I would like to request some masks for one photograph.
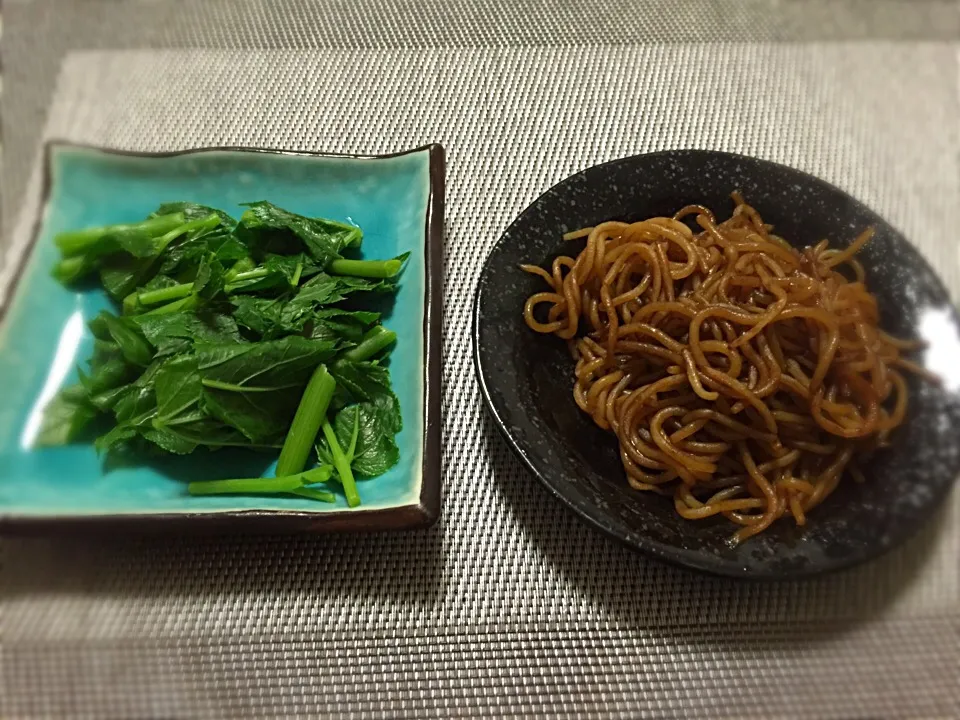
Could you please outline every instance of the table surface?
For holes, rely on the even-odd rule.
[[[299,537],[4,539],[0,544],[0,714],[5,717],[488,716],[957,717],[960,707],[960,492],[917,538],[884,558],[850,571],[806,582],[740,583],[697,575],[639,557],[579,523],[524,471],[486,420],[470,361],[469,307],[482,259],[509,221],[544,189],[576,170],[607,159],[665,148],[700,147],[740,152],[787,163],[838,184],[891,220],[939,270],[955,298],[960,298],[960,264],[954,230],[960,222],[960,2],[878,0],[691,0],[666,3],[593,0],[524,3],[360,0],[353,3],[285,1],[184,3],[171,0],[8,0],[3,9],[3,283],[37,213],[39,142],[54,137],[143,151],[223,144],[379,154],[439,141],[448,153],[444,327],[443,519],[430,530],[397,535]]]

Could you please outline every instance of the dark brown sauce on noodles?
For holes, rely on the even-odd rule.
[[[855,256],[874,234],[868,227],[845,250],[831,249],[825,240],[800,252],[781,239],[736,192],[733,216],[720,224],[709,209],[693,204],[673,215],[634,223],[608,222],[567,235],[567,239],[587,237],[586,247],[577,257],[557,256],[550,271],[528,264],[521,268],[543,278],[550,288],[528,298],[523,314],[530,329],[566,339],[576,360],[574,399],[598,426],[615,433],[629,484],[636,489],[671,496],[678,514],[692,521],[721,514],[740,527],[733,538],[736,543],[762,531],[788,514],[802,526],[808,513],[834,491],[844,474],[863,482],[857,460],[884,443],[904,418],[909,395],[901,371],[926,372],[900,354],[918,346],[889,336],[879,328],[876,298],[868,291],[866,273]],[[697,233],[684,220],[695,220]]]

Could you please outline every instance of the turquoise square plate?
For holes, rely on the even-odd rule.
[[[137,154],[53,142],[46,148],[43,210],[31,245],[23,254],[0,318],[0,527],[10,530],[127,525],[136,528],[200,528],[273,531],[402,529],[427,525],[438,517],[440,500],[440,432],[442,237],[444,150],[437,144],[390,156],[364,157],[234,148],[209,148],[162,154]],[[360,483],[363,506],[349,510],[341,496],[335,506],[294,497],[191,497],[184,480],[272,474],[272,458],[242,450],[205,451],[135,467],[106,469],[92,446],[33,447],[43,409],[60,388],[77,380],[77,366],[86,362],[93,346],[86,322],[112,303],[100,289],[77,292],[62,286],[49,275],[58,255],[52,237],[67,229],[140,220],[164,201],[188,200],[238,213],[240,203],[267,199],[297,213],[355,223],[364,230],[363,253],[369,257],[390,257],[411,252],[393,307],[383,320],[400,337],[389,364],[402,412],[401,462],[385,475]]]

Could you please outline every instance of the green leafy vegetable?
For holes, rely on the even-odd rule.
[[[93,257],[106,254],[123,248],[138,256],[143,249],[154,247],[157,239],[185,224],[187,220],[183,213],[174,213],[160,217],[152,218],[133,224],[121,224],[60,233],[53,239],[65,259],[85,255]]]
[[[238,325],[246,328],[264,339],[273,339],[283,334],[286,329],[281,320],[284,303],[280,298],[268,298],[240,295],[230,299],[234,309],[233,317]],[[290,331],[294,333],[299,332],[299,327]]]
[[[298,245],[322,266],[339,257],[343,249],[361,245],[362,233],[358,227],[320,218],[309,218],[286,211],[268,202],[262,201],[249,204],[241,217],[238,233],[262,253],[294,254]]]
[[[336,350],[333,343],[292,336],[280,340],[249,344],[214,345],[197,344],[196,351],[206,407],[211,415],[242,432],[254,443],[273,442],[289,428],[306,382],[317,365],[331,358]]]
[[[239,220],[220,210],[191,202],[164,203],[144,221],[60,233],[54,240],[62,255],[52,274],[65,284],[98,274],[105,291],[118,303],[120,312],[103,311],[89,322],[94,350],[77,383],[62,390],[46,409],[37,443],[51,445],[79,442],[101,429],[94,443],[100,452],[138,457],[143,453],[188,454],[202,448],[247,447],[280,451],[276,478],[214,480],[189,485],[192,494],[277,492],[330,503],[336,499],[330,491],[307,486],[330,481],[341,487],[351,508],[361,503],[355,477],[372,477],[392,467],[400,458],[395,438],[401,427],[400,409],[383,361],[398,337],[381,325],[381,312],[362,306],[372,293],[395,293],[407,255],[381,260],[345,256],[362,244],[362,230],[350,224],[299,215],[262,201],[246,205]],[[306,471],[313,451],[322,465]]]
[[[104,259],[100,275],[105,289],[115,299],[120,300],[126,297],[136,286],[144,281],[154,269],[158,257],[167,250],[171,243],[185,236],[190,237],[204,234],[216,227],[219,223],[219,217],[214,213],[199,219],[187,220],[182,213],[157,217],[147,222],[159,223],[174,218],[184,220],[180,224],[159,236],[151,236],[149,232],[131,233],[119,236],[111,236],[109,256]]]
[[[350,311],[338,308],[324,308],[315,311],[305,324],[309,329],[309,336],[315,339],[331,339],[336,338],[353,343],[360,343],[363,339],[368,328],[379,321],[380,313],[365,311]]]
[[[135,324],[124,318],[119,318],[103,310],[94,322],[103,327],[118,347],[124,358],[129,362],[136,365],[145,366],[149,364],[153,357],[153,353],[149,345]],[[102,337],[102,330],[97,337]]]
[[[236,321],[230,315],[209,309],[195,312],[174,312],[159,314],[148,314],[136,316],[132,319],[139,327],[147,340],[156,350],[156,355],[161,357],[169,354],[189,351],[198,342],[222,344],[237,343],[242,341]]]
[[[97,411],[88,401],[86,388],[75,384],[64,389],[47,405],[37,441],[37,446],[55,446],[74,442],[96,417]]]
[[[399,403],[391,388],[388,370],[375,362],[357,361],[341,358],[330,369],[338,384],[346,389],[354,403],[339,410],[334,421],[333,428],[339,444],[351,446],[355,418],[359,416],[359,434],[355,442],[355,451],[352,455],[351,464],[358,475],[369,477],[380,475],[398,462],[400,452],[394,437],[402,428],[402,419]],[[328,442],[320,442],[317,447],[319,458],[334,465],[334,453]]]
[[[125,384],[135,378],[137,373],[136,369],[129,364],[118,344],[113,341],[94,339],[94,353],[90,361],[90,368],[89,373],[78,371],[81,385],[92,396]]]
[[[157,413],[156,397],[152,386],[135,386],[121,396],[114,406],[114,412],[116,419],[115,427],[97,439],[95,445],[99,451],[104,452],[135,438],[139,433],[148,432],[152,427],[151,422]]]
[[[202,219],[212,214],[218,217],[221,225],[231,232],[236,226],[236,220],[226,213],[218,209],[196,203],[186,202],[162,203],[157,210],[150,217],[155,217],[176,214],[182,214],[186,220],[193,220]]]
[[[356,474],[367,477],[374,477],[382,474],[395,465],[399,459],[399,449],[394,438],[403,425],[395,398],[384,394],[371,401],[357,404],[343,409],[337,414],[334,424],[335,434],[341,444],[349,444],[354,426],[359,429],[352,458],[352,468]]]
[[[193,421],[201,408],[203,387],[196,357],[192,355],[184,355],[171,359],[163,364],[157,372],[154,382],[158,411],[156,421],[165,425],[175,425]]]
[[[354,361],[344,358],[338,359],[329,369],[339,385],[347,389],[357,401],[368,401],[385,394],[392,395],[389,372],[386,368],[376,362],[366,361]]]
[[[330,359],[334,354],[336,345],[327,341],[317,341],[295,336],[291,336],[279,340],[255,343],[217,345],[204,343],[195,346],[200,373],[205,380],[213,380],[236,387],[270,389],[303,386],[312,372],[320,363]]]

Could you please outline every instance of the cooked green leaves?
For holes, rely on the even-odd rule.
[[[270,253],[289,255],[304,250],[323,267],[340,256],[343,250],[361,245],[362,233],[359,227],[320,218],[310,218],[292,213],[265,201],[247,204],[248,209],[241,216],[238,234],[247,239],[256,252],[264,254]]]
[[[333,356],[336,347],[334,342],[309,340],[298,336],[289,336],[281,340],[229,345],[198,345],[195,352],[205,405],[211,415],[239,430],[254,443],[278,442],[287,432],[309,377],[319,364]]]
[[[225,312],[219,312],[214,309],[203,309],[192,312],[177,312],[161,314],[143,314],[132,318],[146,339],[156,349],[155,357],[188,351],[197,343],[214,343],[219,344],[240,343],[242,340],[236,320]]]
[[[352,460],[353,470],[359,475],[367,477],[378,476],[397,463],[399,456],[399,449],[394,438],[402,428],[402,420],[399,403],[391,388],[388,369],[375,362],[354,361],[344,358],[334,364],[330,371],[339,385],[348,392],[348,403],[337,413],[333,425],[335,436],[341,445],[350,444],[353,431],[355,417],[359,418],[359,428]],[[328,437],[323,437],[318,444],[318,455],[332,464],[334,453]]]
[[[349,406],[343,409],[337,414],[334,424],[335,433],[341,444],[349,443],[354,427],[359,428],[352,463],[352,470],[358,475],[368,477],[380,476],[399,461],[399,449],[394,438],[402,428],[402,421],[395,396],[391,393],[378,395],[372,400]]]
[[[89,402],[87,391],[83,386],[75,385],[64,388],[51,402],[46,408],[40,431],[37,440],[38,446],[53,446],[71,443],[79,439],[80,435],[95,418],[98,410]]]
[[[199,344],[194,348],[199,370],[205,386],[264,392],[281,388],[302,387],[313,370],[321,363],[334,355],[336,344],[331,341],[317,341],[297,336],[289,336],[279,340],[254,343],[208,344]]]
[[[49,446],[76,442],[97,428],[104,430],[94,443],[105,454],[123,451],[187,454],[202,446],[211,449],[238,446],[282,449],[275,479],[214,480],[190,485],[192,493],[275,492],[331,502],[331,492],[309,486],[327,482],[342,489],[351,507],[361,502],[354,476],[365,478],[382,474],[399,460],[395,437],[401,427],[399,406],[383,362],[397,336],[382,326],[380,311],[362,305],[367,297],[394,292],[407,255],[378,261],[347,256],[361,246],[362,231],[354,225],[299,215],[262,201],[247,204],[238,220],[221,210],[189,202],[163,203],[144,221],[61,233],[54,240],[63,255],[53,274],[67,285],[95,273],[119,308],[101,313],[89,323],[94,349],[87,367],[79,371],[79,383],[64,389],[47,407],[38,442]],[[309,469],[313,452],[320,466]]]

